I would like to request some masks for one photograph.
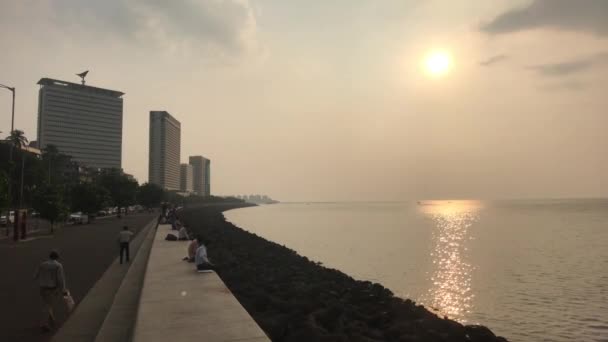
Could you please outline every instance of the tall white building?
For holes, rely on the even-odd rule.
[[[50,144],[55,145],[59,151],[70,156],[81,165],[94,168],[121,168],[123,115],[123,92],[46,78],[39,79],[38,126],[37,138],[39,148],[43,149]]]
[[[210,160],[202,156],[189,156],[189,163],[193,168],[193,185],[194,193],[201,196],[211,196],[210,187]]]
[[[193,169],[192,165],[188,164],[183,164],[183,162],[180,166],[180,188],[181,192],[184,192],[189,193],[193,192]]]
[[[149,158],[149,182],[158,185],[167,190],[180,190],[180,150],[181,128],[181,123],[165,111],[150,111]]]

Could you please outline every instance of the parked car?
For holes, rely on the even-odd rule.
[[[14,222],[14,211],[11,211],[10,210],[8,222],[7,219],[6,212],[2,212],[2,214],[0,217],[0,225],[3,226],[7,226],[7,224]]]
[[[102,217],[107,216],[109,215],[108,211],[104,210],[100,210],[97,212],[97,216]]]
[[[69,222],[70,222],[73,224],[88,224],[89,222],[89,217],[88,215],[81,212],[75,212],[77,213],[72,213],[69,218]]]

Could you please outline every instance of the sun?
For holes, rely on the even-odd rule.
[[[449,53],[442,51],[435,51],[430,53],[425,60],[425,65],[426,71],[430,74],[434,76],[440,76],[444,75],[448,73],[452,65],[452,59]]]

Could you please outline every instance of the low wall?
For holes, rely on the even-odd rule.
[[[194,264],[183,261],[189,241],[164,241],[166,234],[170,232],[170,225],[159,225],[155,236],[146,271],[132,340],[138,342],[170,341],[174,342],[185,341],[233,341],[237,340],[258,341],[270,341],[265,334],[215,273],[197,273]]]

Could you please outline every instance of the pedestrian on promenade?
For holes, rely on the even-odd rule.
[[[66,287],[63,265],[58,261],[59,255],[57,251],[51,251],[49,255],[49,259],[41,263],[37,269],[34,277],[38,282],[40,293],[43,303],[42,315],[40,323],[40,326],[43,331],[50,331],[51,327],[55,325],[55,319],[53,311],[53,305],[61,295],[67,296],[68,294]]]
[[[217,268],[212,264],[208,258],[207,253],[207,246],[210,244],[208,240],[204,240],[202,237],[198,237],[198,242],[199,246],[197,250],[196,249],[195,260],[196,266],[198,271],[204,271],[202,272],[214,270]]]
[[[126,262],[130,262],[130,257],[129,248],[130,242],[134,234],[133,232],[128,229],[128,226],[124,226],[122,231],[120,231],[118,236],[118,240],[120,251],[119,250],[120,258],[120,264],[124,263],[123,262],[123,254],[127,253],[126,254]]]

